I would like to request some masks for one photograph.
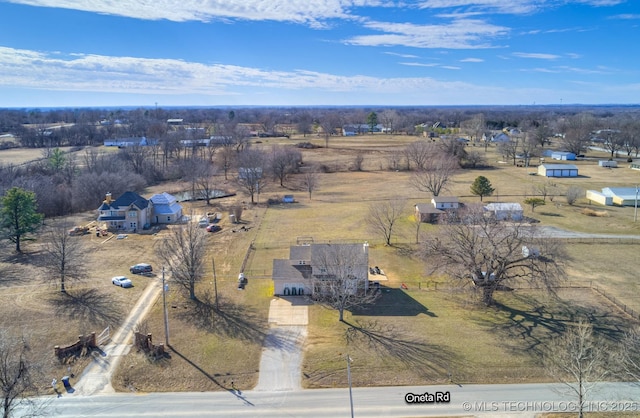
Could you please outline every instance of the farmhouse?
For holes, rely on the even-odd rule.
[[[578,177],[578,169],[576,165],[568,164],[541,164],[538,168],[538,175],[549,177]]]
[[[331,281],[334,277],[329,266],[336,263],[327,263],[327,258],[332,258],[334,254],[349,254],[349,275],[357,279],[358,287],[366,291],[369,283],[368,276],[368,244],[311,244],[290,246],[290,254],[288,259],[273,259],[272,279],[274,284],[274,294],[278,296],[290,296],[313,295],[316,280]]]
[[[443,210],[450,209],[457,209],[459,206],[459,202],[458,197],[450,196],[437,196],[432,198],[431,202],[435,208]]]
[[[148,228],[151,222],[152,210],[152,204],[146,199],[134,192],[128,191],[123,194],[114,201],[111,196],[111,193],[107,193],[105,199],[98,210],[99,215],[97,219],[99,223],[106,223],[110,230],[123,231],[131,231],[135,232],[139,229]]]
[[[498,220],[510,220],[519,221],[523,219],[523,209],[519,203],[491,203],[484,206],[485,210],[491,213]]]
[[[150,199],[153,210],[153,224],[166,224],[178,222],[182,219],[183,214],[181,205],[177,203],[177,199],[172,195],[165,192],[153,195]]]

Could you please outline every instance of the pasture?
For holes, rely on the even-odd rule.
[[[172,357],[153,362],[133,351],[123,361],[112,382],[118,390],[146,391],[181,390],[220,390],[233,382],[246,389],[256,383],[262,342],[267,326],[267,307],[272,296],[271,265],[273,258],[284,258],[298,237],[312,237],[316,241],[369,241],[371,265],[379,265],[388,274],[379,302],[368,310],[346,313],[346,323],[337,322],[337,312],[312,305],[303,369],[306,387],[346,386],[345,352],[355,359],[352,368],[354,385],[421,384],[451,382],[467,383],[530,382],[548,379],[536,361],[541,345],[583,315],[587,315],[614,341],[633,321],[608,300],[588,287],[593,282],[638,312],[640,308],[634,269],[638,246],[616,240],[567,243],[570,260],[567,281],[573,288],[559,289],[557,298],[526,288],[499,294],[497,306],[488,308],[474,304],[468,288],[461,288],[443,278],[427,276],[424,264],[416,255],[416,234],[411,215],[414,203],[429,201],[431,197],[410,187],[410,171],[388,171],[389,155],[418,138],[379,135],[331,139],[328,148],[301,150],[305,166],[316,164],[324,169],[311,199],[300,187],[301,175],[292,175],[282,188],[272,182],[260,196],[261,200],[293,193],[297,203],[247,206],[243,216],[248,231],[235,231],[225,215],[222,232],[210,235],[206,277],[195,290],[200,302],[189,302],[178,287],[171,286],[168,299]],[[91,272],[84,281],[71,284],[66,300],[49,279],[38,241],[27,245],[24,256],[12,255],[8,245],[0,262],[0,326],[29,335],[47,376],[66,373],[67,367],[53,360],[53,345],[71,344],[79,334],[117,326],[149,281],[159,279],[134,276],[133,289],[118,289],[110,284],[111,276],[128,274],[128,265],[148,261],[160,272],[153,246],[165,233],[161,229],[157,235],[131,235],[125,240],[105,240],[90,235],[79,237],[90,251],[87,261]],[[459,196],[462,202],[479,202],[479,198],[471,195],[469,187],[477,175],[486,175],[497,191],[484,202],[521,202],[544,183],[560,193],[571,185],[587,189],[637,184],[639,172],[626,168],[604,169],[594,160],[577,161],[581,177],[569,179],[549,179],[529,174],[536,170],[503,163],[494,146],[486,151],[486,168],[460,170],[444,194]],[[633,209],[592,205],[583,198],[570,207],[559,194],[534,211],[524,206],[525,214],[544,225],[582,232],[640,236],[640,227],[633,220]],[[407,200],[406,213],[399,225],[390,248],[365,227],[369,205],[400,197]],[[215,210],[225,211],[230,205],[248,201],[239,189],[238,196],[214,201],[210,208],[198,201],[184,209],[193,215]],[[153,334],[156,342],[163,340],[162,301],[157,301],[142,328]],[[310,141],[324,147],[323,138],[266,139],[254,145],[268,150],[272,145]],[[236,289],[236,278],[245,259],[249,284],[243,292]],[[161,191],[178,191],[181,185],[160,185],[147,189],[145,196]],[[213,261],[221,309],[214,310]],[[594,217],[582,214],[584,208],[608,212],[608,216]],[[94,219],[94,212],[74,216],[74,224]],[[352,170],[357,155],[363,156],[363,171]],[[438,226],[422,224],[420,234],[427,234]],[[76,375],[84,362],[73,364]]]

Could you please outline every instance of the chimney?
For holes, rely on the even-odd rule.
[[[110,192],[107,192],[106,195],[105,203],[110,204],[112,201],[112,196]]]

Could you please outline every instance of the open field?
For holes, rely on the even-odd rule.
[[[244,389],[256,383],[262,343],[267,327],[267,309],[273,291],[270,280],[272,259],[285,257],[298,237],[313,237],[315,241],[370,241],[370,264],[382,267],[388,276],[381,299],[373,309],[345,314],[349,325],[337,322],[337,313],[318,306],[310,307],[310,326],[303,369],[306,387],[329,387],[346,385],[344,353],[355,359],[352,369],[355,385],[418,384],[449,382],[514,382],[545,381],[546,377],[536,362],[538,346],[582,314],[588,315],[614,339],[633,322],[601,295],[586,288],[560,290],[558,300],[525,288],[498,295],[499,306],[488,308],[478,306],[445,279],[426,276],[424,263],[414,256],[416,233],[409,216],[413,205],[431,198],[410,188],[408,172],[386,171],[388,153],[416,139],[415,137],[331,138],[329,149],[302,150],[305,164],[322,164],[328,172],[319,174],[319,188],[311,198],[297,186],[300,179],[292,176],[283,188],[271,183],[259,198],[262,203],[272,196],[294,194],[296,204],[246,206],[243,217],[247,231],[235,231],[225,215],[220,233],[210,234],[207,277],[196,290],[200,303],[187,301],[176,286],[169,287],[170,357],[153,363],[137,352],[126,356],[112,383],[119,390],[151,391],[188,390],[218,390],[229,387],[231,380]],[[0,261],[0,327],[30,335],[36,356],[43,360],[45,376],[67,374],[66,366],[53,361],[53,346],[73,343],[78,335],[118,324],[150,280],[159,280],[159,266],[153,244],[163,238],[164,229],[153,235],[131,235],[123,240],[107,240],[90,235],[79,237],[90,251],[87,262],[91,272],[84,281],[70,284],[68,296],[60,295],[41,261],[40,242],[26,243],[24,256],[12,255],[10,246],[4,247]],[[569,245],[568,283],[576,285],[596,284],[640,313],[640,300],[635,275],[638,245],[610,241]],[[561,196],[532,212],[526,207],[524,213],[546,225],[584,232],[618,234],[640,234],[640,227],[633,222],[633,208],[592,206],[584,199],[569,207]],[[539,184],[549,180],[528,174],[535,168],[520,168],[500,163],[494,147],[487,152],[488,169],[461,170],[446,193],[459,196],[464,203],[480,201],[469,193],[469,185],[478,174],[487,176],[498,192],[484,201],[521,201]],[[380,239],[368,231],[364,221],[370,204],[398,197],[407,198],[407,213],[398,226],[394,247],[384,247]],[[598,167],[596,161],[578,161],[581,178],[552,180],[560,190],[575,184],[585,189],[635,185],[640,173],[623,167],[611,170]],[[112,275],[129,275],[127,267],[138,262],[150,262],[155,268],[156,278],[133,276],[133,289],[119,289],[109,283]],[[217,210],[224,212],[233,203],[241,203],[247,199],[243,195],[214,201],[209,208],[202,202],[186,205],[185,212],[197,214]],[[144,326],[158,343],[164,339],[161,301],[156,302]],[[236,290],[236,278],[248,253],[246,272],[250,281],[245,291]],[[213,310],[213,259],[215,264],[222,314]],[[263,141],[259,147],[310,140],[324,147],[323,138]],[[159,185],[147,190],[146,196],[156,192],[181,190],[184,185]],[[356,154],[364,153],[364,171],[349,171]],[[589,217],[580,212],[585,207],[609,212],[608,217]],[[90,221],[94,213],[75,215],[73,223]],[[426,234],[438,226],[423,224],[419,233]],[[51,378],[45,378],[42,387],[47,388]],[[399,289],[403,282],[409,290]],[[80,361],[73,372],[79,373]]]

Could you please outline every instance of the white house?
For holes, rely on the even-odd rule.
[[[444,210],[449,209],[455,209],[459,208],[459,201],[458,197],[450,196],[437,196],[432,198],[431,202],[436,209]]]
[[[490,203],[484,207],[487,211],[493,214],[497,220],[508,220],[519,221],[523,219],[523,209],[519,203]]]
[[[551,154],[551,158],[555,160],[576,160],[576,154],[571,152],[559,151],[553,151]]]
[[[538,175],[549,177],[578,177],[578,168],[576,165],[568,164],[542,164],[538,166]]]
[[[153,205],[153,223],[158,224],[163,224],[174,223],[178,221],[182,218],[183,214],[182,206],[178,203],[176,198],[172,195],[164,192],[162,193],[153,195],[150,199]]]

